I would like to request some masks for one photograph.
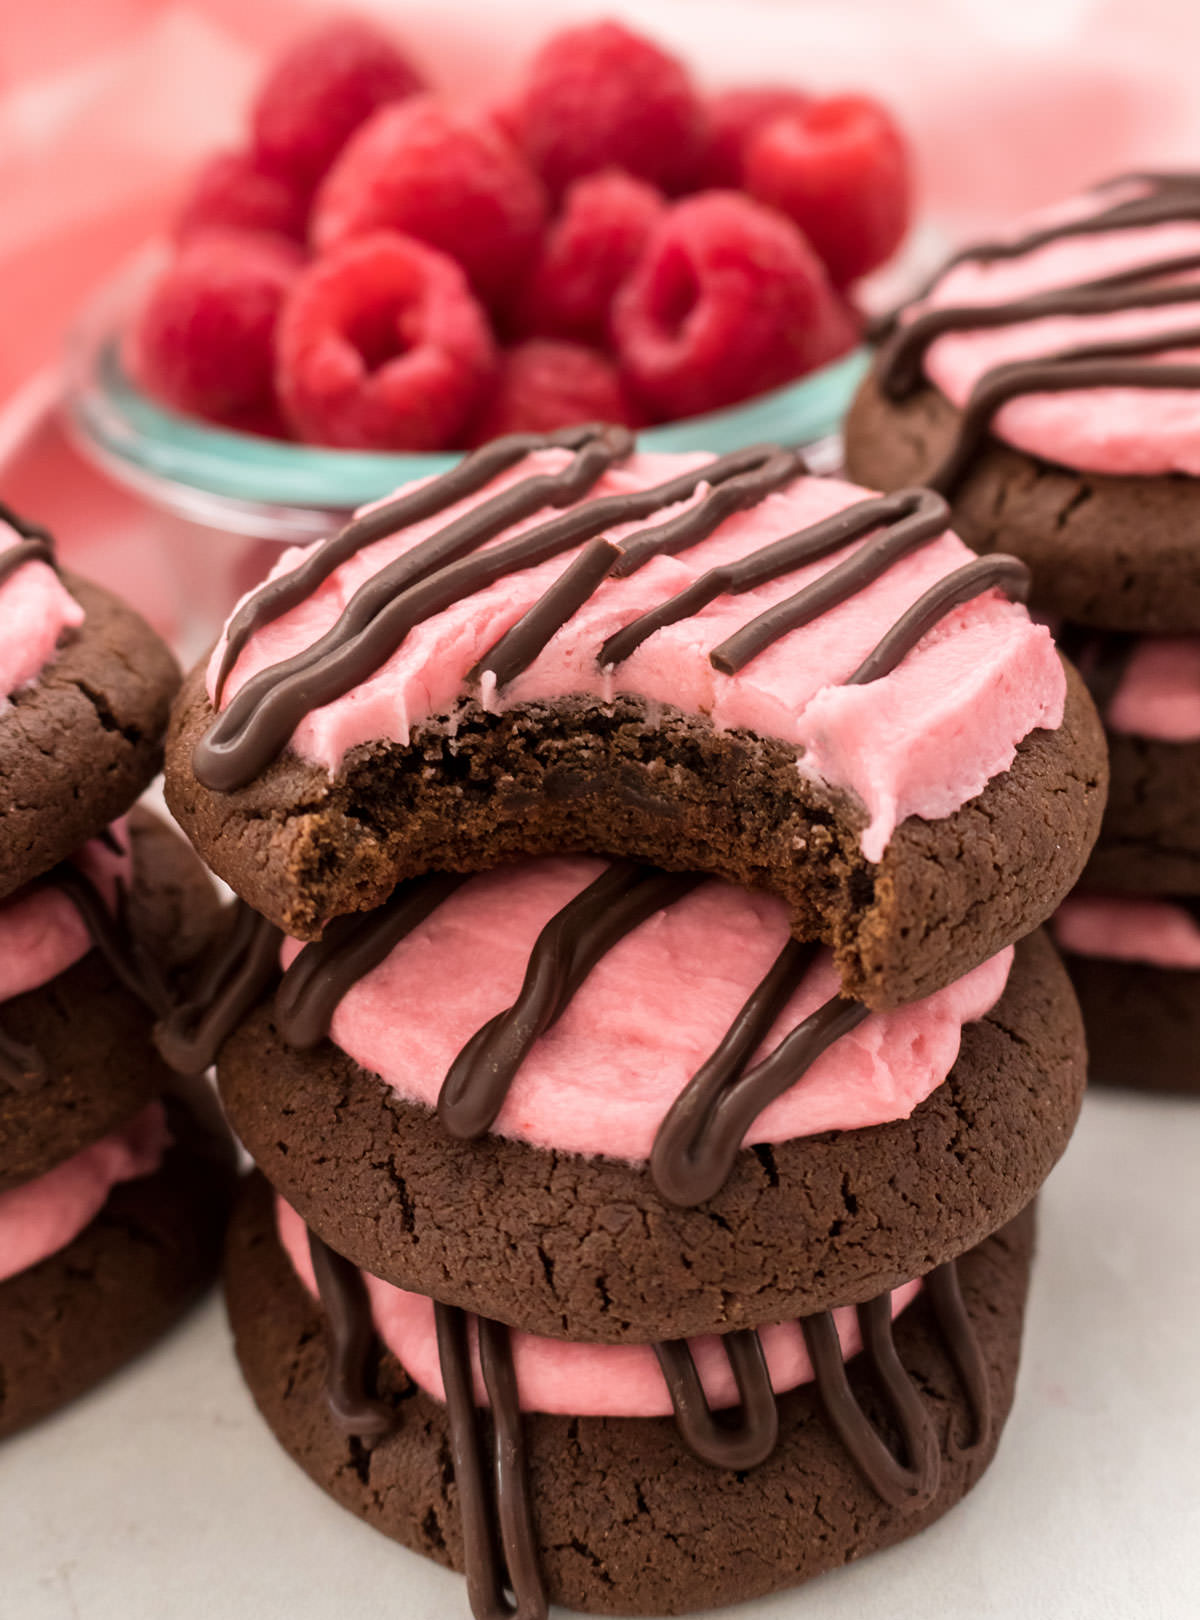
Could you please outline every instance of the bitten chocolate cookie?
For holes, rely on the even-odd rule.
[[[830,942],[848,993],[882,1008],[926,995],[1037,925],[1075,880],[1096,833],[1106,783],[1103,744],[1091,704],[1019,604],[1026,573],[1015,561],[974,559],[948,530],[945,504],[921,490],[880,501],[846,484],[804,476],[792,453],[764,446],[719,459],[637,456],[622,429],[581,429],[569,435],[496,441],[437,482],[400,492],[263,587],[231,620],[210,671],[192,675],[175,713],[168,751],[168,803],[204,858],[253,906],[299,938],[314,938],[331,916],[380,905],[398,880],[431,869],[477,869],[518,853],[587,849],[705,871],[783,896],[797,936]]]
[[[1004,953],[928,1000],[885,1014],[842,1000],[829,954],[789,942],[782,904],[717,883],[589,859],[531,861],[469,880],[419,879],[373,917],[348,920],[295,957],[276,996],[253,1011],[220,1050],[219,1086],[232,1124],[269,1180],[335,1250],[389,1281],[554,1337],[626,1342],[737,1328],[867,1298],[967,1249],[1027,1204],[1066,1144],[1080,1104],[1086,1066],[1078,1012],[1052,947],[1039,935]],[[232,1006],[233,973],[220,999]]]
[[[963,1309],[951,1338],[928,1289],[896,1318],[886,1383],[902,1404],[891,1405],[863,1353],[842,1374],[839,1351],[827,1340],[821,1376],[774,1399],[778,1434],[768,1456],[747,1467],[715,1466],[696,1457],[671,1418],[517,1415],[510,1385],[489,1381],[506,1447],[503,1546],[510,1578],[535,1614],[537,1597],[599,1613],[679,1613],[749,1598],[787,1587],[913,1534],[941,1515],[975,1483],[992,1456],[1012,1400],[1032,1239],[1029,1212],[965,1256],[956,1269]],[[256,1180],[235,1217],[227,1258],[226,1291],[239,1361],[256,1401],[284,1448],[330,1495],[388,1535],[454,1569],[470,1567],[482,1602],[498,1578],[490,1536],[501,1542],[483,1446],[492,1424],[478,1419],[461,1378],[450,1409],[417,1386],[391,1352],[373,1355],[378,1444],[365,1444],[336,1423],[325,1387],[331,1373],[321,1309],[299,1280],[279,1242],[268,1188]],[[485,1326],[495,1378],[505,1363],[506,1339]],[[443,1366],[453,1365],[455,1313],[443,1313]],[[840,1422],[831,1421],[821,1388],[836,1389]],[[904,1433],[918,1454],[903,1468]]]
[[[172,1076],[152,1042],[153,1020],[166,1009],[159,997],[169,995],[194,966],[213,935],[218,905],[212,883],[180,837],[146,811],[138,810],[111,835],[122,854],[95,844],[0,906],[0,1190],[42,1174],[118,1125],[169,1084]],[[109,885],[128,877],[125,926],[108,910]],[[11,996],[3,992],[30,978],[33,987]],[[61,956],[47,955],[62,934]]]
[[[1200,565],[1194,544],[1200,452],[1200,366],[1192,357],[1200,290],[1193,268],[1200,248],[1200,176],[1182,174],[1118,177],[1073,202],[1055,221],[1039,220],[1028,230],[957,253],[928,289],[898,316],[849,414],[845,430],[846,467],[862,483],[888,491],[927,482],[949,499],[959,533],[979,553],[1014,553],[1032,567],[1035,603],[1056,616],[1103,628],[1156,634],[1200,628]]]
[[[0,712],[0,777],[7,787],[0,809],[0,897],[11,893],[63,860],[127,809],[158,772],[170,705],[179,685],[179,670],[167,648],[139,615],[105,590],[68,573],[61,578],[67,599],[83,616],[63,629],[58,646],[51,640],[46,660],[11,696]],[[0,621],[6,638],[20,630],[19,622],[9,622],[20,604],[6,606],[4,593],[22,584],[20,572],[0,581]],[[0,568],[7,553],[0,549]]]
[[[158,1171],[115,1185],[99,1214],[68,1244],[39,1263],[0,1282],[0,1437],[11,1434],[71,1401],[143,1351],[181,1316],[213,1279],[217,1269],[233,1180],[232,1160],[215,1159],[192,1141],[188,1126],[176,1110],[171,1119],[179,1144],[168,1149]],[[3,1252],[4,1194],[0,1194],[0,1257]]]
[[[1067,901],[1055,921],[1066,965],[1081,1005],[1088,1039],[1090,1079],[1100,1084],[1180,1094],[1200,1094],[1200,901],[1081,893]]]

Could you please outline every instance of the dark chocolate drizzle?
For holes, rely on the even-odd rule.
[[[393,1418],[387,1407],[367,1393],[369,1367],[375,1353],[376,1339],[365,1280],[362,1272],[309,1229],[308,1235],[311,1261],[326,1325],[327,1351],[326,1397],[335,1422],[342,1431],[369,1444],[382,1439],[393,1427]]]
[[[721,1337],[721,1344],[733,1372],[741,1404],[734,1422],[725,1414],[715,1414],[709,1406],[688,1340],[658,1342],[654,1347],[672,1403],[679,1432],[686,1446],[698,1459],[718,1468],[745,1470],[758,1466],[772,1454],[778,1439],[779,1421],[778,1406],[758,1331],[738,1330]]]
[[[327,1035],[334,1011],[348,988],[385,960],[390,952],[466,880],[461,874],[429,873],[398,888],[384,905],[372,912],[352,914],[332,920],[319,941],[306,945],[293,961],[279,986],[274,1007],[280,1031],[287,1043],[300,1051],[310,1049]]]
[[[70,860],[65,860],[30,886],[57,887],[71,902],[85,926],[93,948],[99,951],[116,978],[158,1017],[169,1005],[170,992],[156,965],[139,949],[128,923],[125,888],[117,883],[117,911],[113,913],[89,877]],[[32,1092],[50,1081],[50,1070],[42,1054],[33,1047],[18,1041],[0,1029],[0,1086],[14,1092]],[[106,835],[118,853],[123,853],[110,830]]]
[[[822,1052],[869,1015],[864,1005],[835,995],[783,1037],[772,1052],[752,1068],[747,1067],[811,965],[819,946],[789,940],[740,1010],[725,1036],[668,1110],[657,1135],[650,1162],[651,1175],[663,1199],[680,1206],[694,1206],[715,1195],[728,1179],[748,1128],[768,1103],[798,1081]],[[452,1063],[439,1092],[438,1113],[447,1132],[458,1139],[477,1139],[491,1127],[521,1066],[536,1040],[559,1019],[598,961],[631,931],[706,880],[697,873],[666,873],[629,861],[615,861],[548,921],[534,944],[517,1001],[478,1030]],[[326,1036],[334,1010],[352,985],[379,963],[465,879],[458,874],[433,874],[400,885],[386,904],[375,911],[335,920],[321,941],[305,946],[284,974],[276,996],[276,1012],[283,1039],[305,1050]],[[206,1063],[264,986],[240,971],[233,976],[237,994],[206,1017],[198,1054]],[[199,992],[183,1016],[185,1023],[204,1002]],[[172,1046],[169,1060],[180,1063],[188,1054]]]
[[[211,1066],[223,1045],[279,973],[280,931],[239,900],[229,907],[229,922],[208,955],[187,995],[172,1006],[156,1027],[156,1041],[166,1063],[183,1075],[199,1074]]]
[[[943,1342],[949,1354],[968,1399],[973,1415],[973,1434],[965,1446],[952,1445],[953,1455],[967,1456],[985,1447],[990,1441],[993,1432],[994,1416],[990,1384],[978,1340],[966,1309],[956,1262],[950,1261],[937,1268],[925,1278],[925,1286]]]
[[[514,1612],[504,1596],[506,1582],[497,1554],[501,1549],[521,1620],[544,1612],[509,1328],[487,1318],[476,1316],[480,1361],[492,1414],[495,1494],[486,1485],[480,1410],[476,1403],[471,1353],[471,1315],[458,1308],[434,1302],[436,1330],[461,1510],[470,1596],[477,1620],[507,1620]],[[927,1506],[941,1482],[941,1442],[923,1402],[896,1349],[891,1292],[885,1292],[857,1307],[864,1356],[900,1433],[902,1457],[891,1450],[853,1394],[832,1311],[799,1319],[822,1408],[848,1457],[881,1500],[905,1512]],[[766,1461],[776,1448],[781,1420],[758,1330],[736,1330],[720,1339],[737,1384],[740,1406],[733,1412],[714,1412],[707,1401],[689,1340],[654,1344],[681,1440],[699,1460],[719,1469],[749,1470]],[[364,1276],[309,1231],[310,1247],[327,1325],[328,1361],[326,1393],[334,1420],[344,1432],[375,1442],[394,1427],[385,1408],[366,1393],[367,1367],[378,1346]],[[957,1263],[951,1260],[928,1275],[924,1284],[935,1326],[963,1388],[972,1414],[972,1433],[965,1447],[948,1441],[951,1458],[963,1459],[991,1443],[994,1419],[987,1368],[962,1296]]]
[[[914,394],[924,383],[924,360],[930,344],[946,333],[990,329],[1049,316],[1102,314],[1200,303],[1200,280],[1174,284],[1167,279],[1200,270],[1200,254],[1175,255],[1024,298],[983,305],[948,306],[919,312],[908,324],[901,321],[905,311],[922,302],[949,270],[960,264],[1018,258],[1054,241],[1112,231],[1200,218],[1200,173],[1122,175],[1096,189],[1099,209],[1083,217],[1033,231],[1010,241],[979,244],[956,253],[918,294],[878,324],[872,335],[886,339],[879,358],[878,381],[883,395],[897,402]],[[993,367],[978,380],[962,410],[952,444],[928,482],[947,497],[958,489],[988,437],[997,412],[1011,399],[1024,395],[1110,387],[1194,389],[1200,387],[1200,364],[1159,363],[1144,357],[1200,345],[1200,325],[1104,343],[1087,344]],[[1149,188],[1142,196],[1105,204],[1104,192],[1129,183],[1141,183]]]
[[[676,555],[708,537],[733,513],[751,508],[805,471],[798,453],[767,444],[732,452],[649,489],[584,500],[602,473],[633,447],[625,430],[588,428],[571,435],[574,457],[561,473],[533,475],[482,501],[383,568],[360,587],[333,626],[310,646],[252,676],[216,717],[193,752],[196,779],[215,792],[241,788],[278,756],[305,715],[345,694],[380,668],[419,624],[511,573],[534,567],[579,545],[582,552],[469,673],[469,682],[489,674],[500,689],[522,672],[608,576],[629,576],[653,557]],[[609,637],[597,653],[601,668],[620,664],[654,631],[697,612],[723,592],[735,594],[784,575],[885,527],[826,575],[751,622],[710,654],[715,667],[732,675],[773,641],[849,599],[908,553],[944,533],[950,516],[944,502],[927,490],[910,490],[867,500],[716,569]],[[446,508],[530,449],[564,441],[554,436],[544,440],[501,440],[447,475],[355,520],[291,573],[265,585],[231,621],[216,684],[218,704],[229,672],[250,635],[298,602],[358,548]],[[612,543],[604,531],[627,526],[686,502],[673,516]],[[506,540],[497,536],[548,506],[571,509]]]
[[[0,553],[0,585],[21,568],[32,561],[42,561],[53,567],[56,563],[53,547],[48,537],[37,536],[24,539]]]
[[[475,1401],[467,1313],[435,1301],[436,1328],[462,1525],[466,1582],[474,1620],[545,1620],[548,1608],[540,1573],[524,1447],[524,1438],[508,1329],[486,1318],[478,1318],[480,1360],[492,1416],[493,1446],[491,1490],[486,1480],[480,1413]],[[505,1595],[509,1587],[517,1600],[513,1606]]]
[[[485,1133],[497,1116],[518,1069],[536,1040],[557,1021],[598,960],[644,921],[694,888],[703,879],[694,873],[666,873],[623,860],[613,864],[549,921],[535,942],[521,991],[515,1004],[486,1023],[456,1057],[443,1083],[436,1108],[444,1127],[453,1137],[470,1139]]]
[[[26,540],[41,542],[50,554],[44,560],[54,563],[54,540],[49,530],[20,516],[6,503],[0,501],[0,519]]]

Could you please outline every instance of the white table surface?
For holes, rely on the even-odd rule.
[[[917,1539],[802,1589],[732,1611],[744,1620],[1196,1620],[1200,1605],[1200,1105],[1109,1094],[1090,1097],[1076,1139],[1043,1196],[1041,1235],[1017,1405],[993,1468],[963,1505]],[[370,1531],[323,1495],[277,1447],[240,1383],[217,1298],[138,1364],[69,1410],[0,1447],[0,1618],[22,1620],[470,1620],[463,1582]]]

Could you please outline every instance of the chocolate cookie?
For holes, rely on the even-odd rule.
[[[1200,970],[1170,969],[1142,963],[1107,960],[1064,952],[1064,960],[1082,1008],[1090,1052],[1089,1079],[1097,1084],[1178,1094],[1200,1094]]]
[[[25,1090],[0,1085],[0,1190],[34,1178],[107,1132],[171,1083],[173,1075],[154,1047],[152,1031],[155,1012],[133,978],[99,947],[45,985],[0,1004],[0,1027],[6,1037],[40,1056],[46,1079]],[[185,843],[158,819],[139,809],[128,822],[134,870],[127,905],[130,934],[143,953],[162,970],[161,989],[168,990],[193,968],[215,927],[218,904],[211,882]],[[138,957],[128,963],[137,975]]]
[[[73,1400],[145,1349],[174,1323],[210,1283],[217,1270],[232,1184],[232,1166],[196,1149],[177,1113],[171,1121],[180,1139],[156,1174],[114,1187],[102,1211],[71,1244],[39,1264],[0,1283],[0,1437],[7,1436]]]
[[[1034,602],[1055,616],[1106,629],[1161,633],[1200,629],[1200,573],[1191,539],[1197,508],[1200,366],[1189,359],[1197,332],[1200,175],[1182,172],[1117,176],[1074,199],[1051,219],[1043,214],[997,240],[973,244],[954,255],[925,289],[881,327],[881,352],[846,419],[845,460],[853,477],[884,491],[926,482],[949,500],[961,536],[980,553],[1009,552],[1027,561],[1034,575]]]
[[[1099,839],[1084,876],[1089,888],[1156,894],[1200,894],[1200,742],[1172,742],[1120,733],[1110,733],[1110,792]]]
[[[174,814],[206,861],[256,909],[300,938],[314,938],[328,916],[379,905],[399,879],[432,869],[475,870],[518,854],[582,849],[636,857],[673,869],[693,868],[779,893],[793,912],[796,935],[832,943],[847,992],[873,1006],[893,1006],[935,990],[1045,920],[1074,882],[1096,834],[1107,784],[1103,740],[1093,707],[1070,669],[1066,715],[1059,731],[1035,731],[1020,744],[1012,769],[991,781],[979,796],[940,822],[911,818],[898,827],[878,865],[865,861],[860,849],[861,814],[797,775],[795,750],[735,732],[718,732],[696,720],[623,699],[601,706],[569,701],[488,715],[477,707],[463,714],[454,731],[417,731],[407,750],[380,744],[362,751],[336,780],[288,755],[237,793],[210,793],[191,775],[190,756],[214,717],[198,670],[188,678],[171,726],[167,795]]]
[[[611,1342],[642,1341],[752,1325],[872,1297],[965,1250],[1027,1205],[1067,1142],[1081,1101],[1085,1067],[1081,1026],[1061,967],[1049,942],[1039,935],[1020,944],[1007,990],[991,1012],[963,1029],[960,1054],[948,1079],[907,1118],[867,1129],[829,1132],[739,1151],[724,1187],[696,1208],[676,1208],[659,1196],[646,1164],[560,1152],[490,1135],[466,1143],[451,1138],[431,1108],[407,1102],[327,1041],[306,1052],[283,1043],[271,1003],[262,1003],[222,1049],[218,1076],[231,1123],[270,1181],[335,1250],[393,1283],[520,1325],[540,1334]]]
[[[398,491],[255,592],[228,624],[210,673],[193,675],[177,709],[168,754],[167,801],[205,859],[254,907],[298,937],[314,938],[331,916],[378,906],[401,879],[432,869],[476,870],[518,853],[587,849],[708,872],[779,893],[793,910],[796,936],[831,942],[848,992],[874,1006],[896,1005],[944,984],[1038,924],[1075,877],[1096,829],[1104,778],[1103,748],[1087,698],[1066,684],[1047,635],[1017,602],[1029,583],[1019,561],[975,559],[950,531],[947,504],[926,490],[885,498],[807,474],[793,451],[761,445],[714,459],[639,455],[625,429],[588,426],[541,438],[521,434],[484,446],[439,480]]]
[[[1086,473],[1046,462],[989,437],[952,491],[955,530],[977,552],[1019,555],[1030,567],[1034,582],[1031,603],[1051,616],[1108,629],[1152,633],[1190,631],[1200,625],[1200,572],[1190,538],[1198,496],[1193,480],[1175,477],[1151,478]],[[845,461],[849,476],[868,486],[890,491],[930,480],[962,432],[963,413],[929,384],[900,400],[886,398],[874,373],[863,382],[845,421]]]
[[[893,1333],[901,1367],[915,1385],[940,1450],[936,1491],[916,1506],[887,1506],[852,1464],[810,1385],[778,1397],[779,1440],[768,1460],[746,1470],[711,1467],[685,1449],[672,1419],[525,1416],[520,1420],[530,1491],[537,1575],[550,1601],[599,1613],[677,1613],[750,1598],[789,1586],[915,1533],[947,1510],[975,1483],[990,1459],[1012,1399],[1032,1239],[1031,1211],[966,1255],[959,1267],[964,1303],[982,1354],[993,1417],[986,1439],[976,1433],[974,1410],[923,1297],[900,1316]],[[467,1481],[457,1477],[446,1409],[416,1387],[389,1353],[378,1364],[378,1393],[396,1428],[371,1450],[336,1427],[324,1390],[327,1363],[321,1311],[294,1274],[275,1234],[269,1191],[260,1180],[251,1186],[235,1218],[227,1257],[226,1290],[239,1361],[257,1403],[285,1449],[324,1490],[388,1535],[452,1568],[464,1568],[462,1508]],[[879,1431],[896,1444],[894,1423],[860,1356],[848,1368],[850,1390]]]
[[[137,613],[102,588],[67,573],[63,581],[86,613],[82,625],[71,633],[34,684],[16,693],[0,719],[0,777],[8,787],[0,812],[0,898],[57,864],[123,812],[151,781],[162,763],[161,744],[172,699],[179,685],[179,670],[165,645]]]

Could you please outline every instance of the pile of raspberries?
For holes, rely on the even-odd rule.
[[[885,108],[861,94],[816,98],[792,88],[755,87],[702,96],[677,58],[615,21],[557,32],[537,51],[516,94],[497,108],[472,110],[431,92],[407,55],[371,23],[341,18],[298,43],[271,70],[253,105],[247,146],[214,156],[196,178],[175,223],[173,256],[149,291],[126,343],[126,362],[137,383],[167,406],[235,429],[335,447],[417,451],[470,447],[506,431],[542,431],[598,418],[640,426],[716,410],[791,381],[847,352],[860,332],[849,289],[894,252],[908,226],[910,186],[906,145]]]

